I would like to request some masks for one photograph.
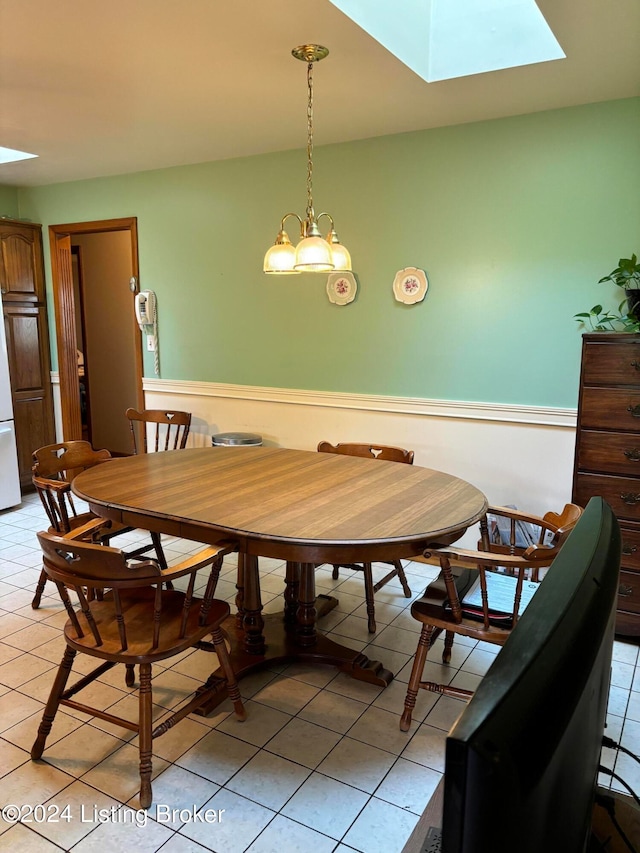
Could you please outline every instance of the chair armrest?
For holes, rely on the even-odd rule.
[[[436,566],[440,566],[439,552],[433,550],[425,552],[423,555],[417,555],[410,558],[412,562],[431,565]]]
[[[111,526],[111,521],[100,517],[95,517],[84,524],[74,528],[62,535],[64,539],[72,540],[83,539],[88,534],[92,534],[103,529],[109,529]]]
[[[487,514],[499,515],[505,517],[518,521],[527,522],[540,527],[545,527],[547,526],[541,517],[526,513],[522,511],[508,507],[498,506],[490,506],[487,510]]]
[[[238,544],[234,542],[223,542],[216,546],[209,546],[200,551],[195,554],[190,556],[181,562],[162,571],[161,574],[163,581],[169,581],[182,576],[186,574],[190,574],[201,569],[212,563],[215,559],[238,550]]]
[[[519,555],[524,559],[533,563],[537,566],[543,566],[546,561],[549,565],[557,555],[559,550],[559,546],[551,546],[536,544],[530,546]]]
[[[521,555],[499,554],[483,551],[477,551],[458,548],[450,548],[427,551],[424,556],[429,559],[436,558],[439,565],[441,557],[446,557],[452,565],[470,569],[477,569],[479,565],[488,568],[494,568],[498,566],[508,568],[519,569],[541,567],[546,562],[550,564],[556,554],[556,550],[540,546],[533,546]]]
[[[40,477],[34,475],[31,480],[35,486],[47,490],[46,489],[60,493],[66,493],[70,491],[71,487],[69,482]]]

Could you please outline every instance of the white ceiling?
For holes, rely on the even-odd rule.
[[[39,154],[38,159],[0,165],[0,185],[32,186],[304,147],[306,140],[306,68],[289,54],[296,45],[311,41],[328,46],[331,55],[315,68],[315,144],[325,144],[640,95],[640,0],[538,0],[539,6],[568,59],[432,83],[422,80],[326,0],[54,0],[0,0],[0,145]]]

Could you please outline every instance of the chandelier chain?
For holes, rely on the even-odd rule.
[[[306,213],[307,221],[311,223],[314,219],[314,215],[312,193],[312,182],[313,164],[312,160],[313,146],[313,62],[309,60],[307,70],[308,95],[307,116],[307,206]]]
[[[352,270],[350,253],[340,242],[336,233],[333,219],[327,211],[316,216],[313,205],[312,185],[313,179],[313,64],[328,56],[329,49],[319,44],[301,44],[290,52],[296,60],[307,62],[307,177],[306,181],[307,199],[306,212],[304,220],[296,213],[288,213],[281,219],[281,225],[274,244],[265,254],[263,269],[264,273],[285,275],[303,272],[317,273],[331,271],[348,271]],[[285,222],[291,217],[295,218],[300,225],[300,238],[295,248],[285,230]],[[317,222],[326,216],[330,223],[326,238],[321,233]]]

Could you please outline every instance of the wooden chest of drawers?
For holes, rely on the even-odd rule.
[[[609,502],[618,518],[622,533],[622,559],[615,631],[622,636],[640,636],[640,334],[612,333],[594,333],[583,335],[583,346],[574,471],[573,501],[583,507],[593,495],[600,495]]]

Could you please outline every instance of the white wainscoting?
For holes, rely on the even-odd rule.
[[[322,392],[146,378],[143,383],[146,407],[189,410],[193,415],[189,446],[209,446],[213,433],[235,431],[260,433],[265,445],[314,450],[320,440],[374,442],[401,446],[415,451],[415,464],[444,470],[477,485],[493,504],[510,503],[537,513],[560,508],[570,500],[575,436],[576,410],[564,409]],[[59,387],[52,373],[59,436]]]

